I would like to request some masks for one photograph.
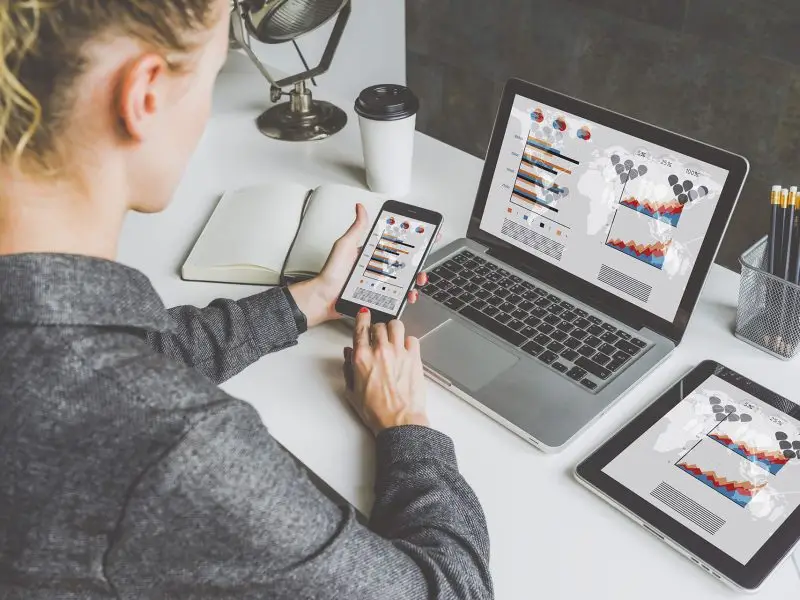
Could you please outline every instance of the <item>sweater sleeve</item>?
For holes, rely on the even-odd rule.
[[[285,288],[274,288],[238,301],[218,299],[205,308],[183,306],[172,308],[169,312],[175,326],[171,332],[151,332],[147,334],[147,341],[154,350],[197,370],[214,382],[219,384],[234,376],[265,355],[296,344],[299,333],[294,313]]]
[[[195,426],[169,455],[145,476],[133,490],[107,558],[106,572],[120,598],[219,598],[293,600],[375,599],[390,600],[450,600],[489,599],[494,596],[488,568],[488,537],[482,511],[471,489],[458,473],[452,443],[446,436],[425,427],[402,427],[382,433],[378,440],[378,499],[370,528],[358,523],[352,508],[338,506],[315,487],[291,456],[271,437],[253,409],[244,403],[231,403]]]

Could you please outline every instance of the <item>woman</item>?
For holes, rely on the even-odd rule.
[[[458,472],[451,440],[428,427],[418,341],[405,337],[401,322],[371,326],[368,311],[357,316],[353,349],[346,349],[345,373],[353,406],[377,436],[376,503],[367,529],[318,491],[272,439],[252,408],[214,386],[266,354],[293,345],[303,329],[337,317],[333,309],[366,223],[362,207],[352,228],[337,242],[321,275],[310,282],[266,292],[238,302],[220,300],[201,310],[185,306],[167,312],[145,276],[113,261],[126,211],[159,212],[168,202],[209,115],[213,82],[226,56],[229,0],[0,0],[0,437],[0,597],[8,599],[202,598],[357,599],[491,598],[486,527],[478,501]]]

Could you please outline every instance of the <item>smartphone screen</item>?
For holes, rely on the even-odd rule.
[[[341,299],[397,317],[436,233],[437,225],[389,211],[383,210],[377,220],[342,294]]]

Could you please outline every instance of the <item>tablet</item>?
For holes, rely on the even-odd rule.
[[[800,540],[800,407],[718,363],[706,360],[618,432],[575,469],[578,480],[718,578],[739,589],[756,590]]]

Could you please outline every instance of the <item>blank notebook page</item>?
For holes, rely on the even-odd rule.
[[[223,196],[198,241],[190,258],[192,265],[207,268],[241,266],[253,266],[280,272],[287,253],[297,230],[308,189],[304,186],[296,184],[276,184],[251,187],[227,193]]]
[[[322,269],[335,241],[346,232],[355,220],[355,206],[358,202],[364,205],[368,214],[368,223],[363,235],[365,241],[385,199],[383,196],[346,185],[326,184],[314,191],[297,238],[287,264],[286,273],[305,273],[316,274]]]

